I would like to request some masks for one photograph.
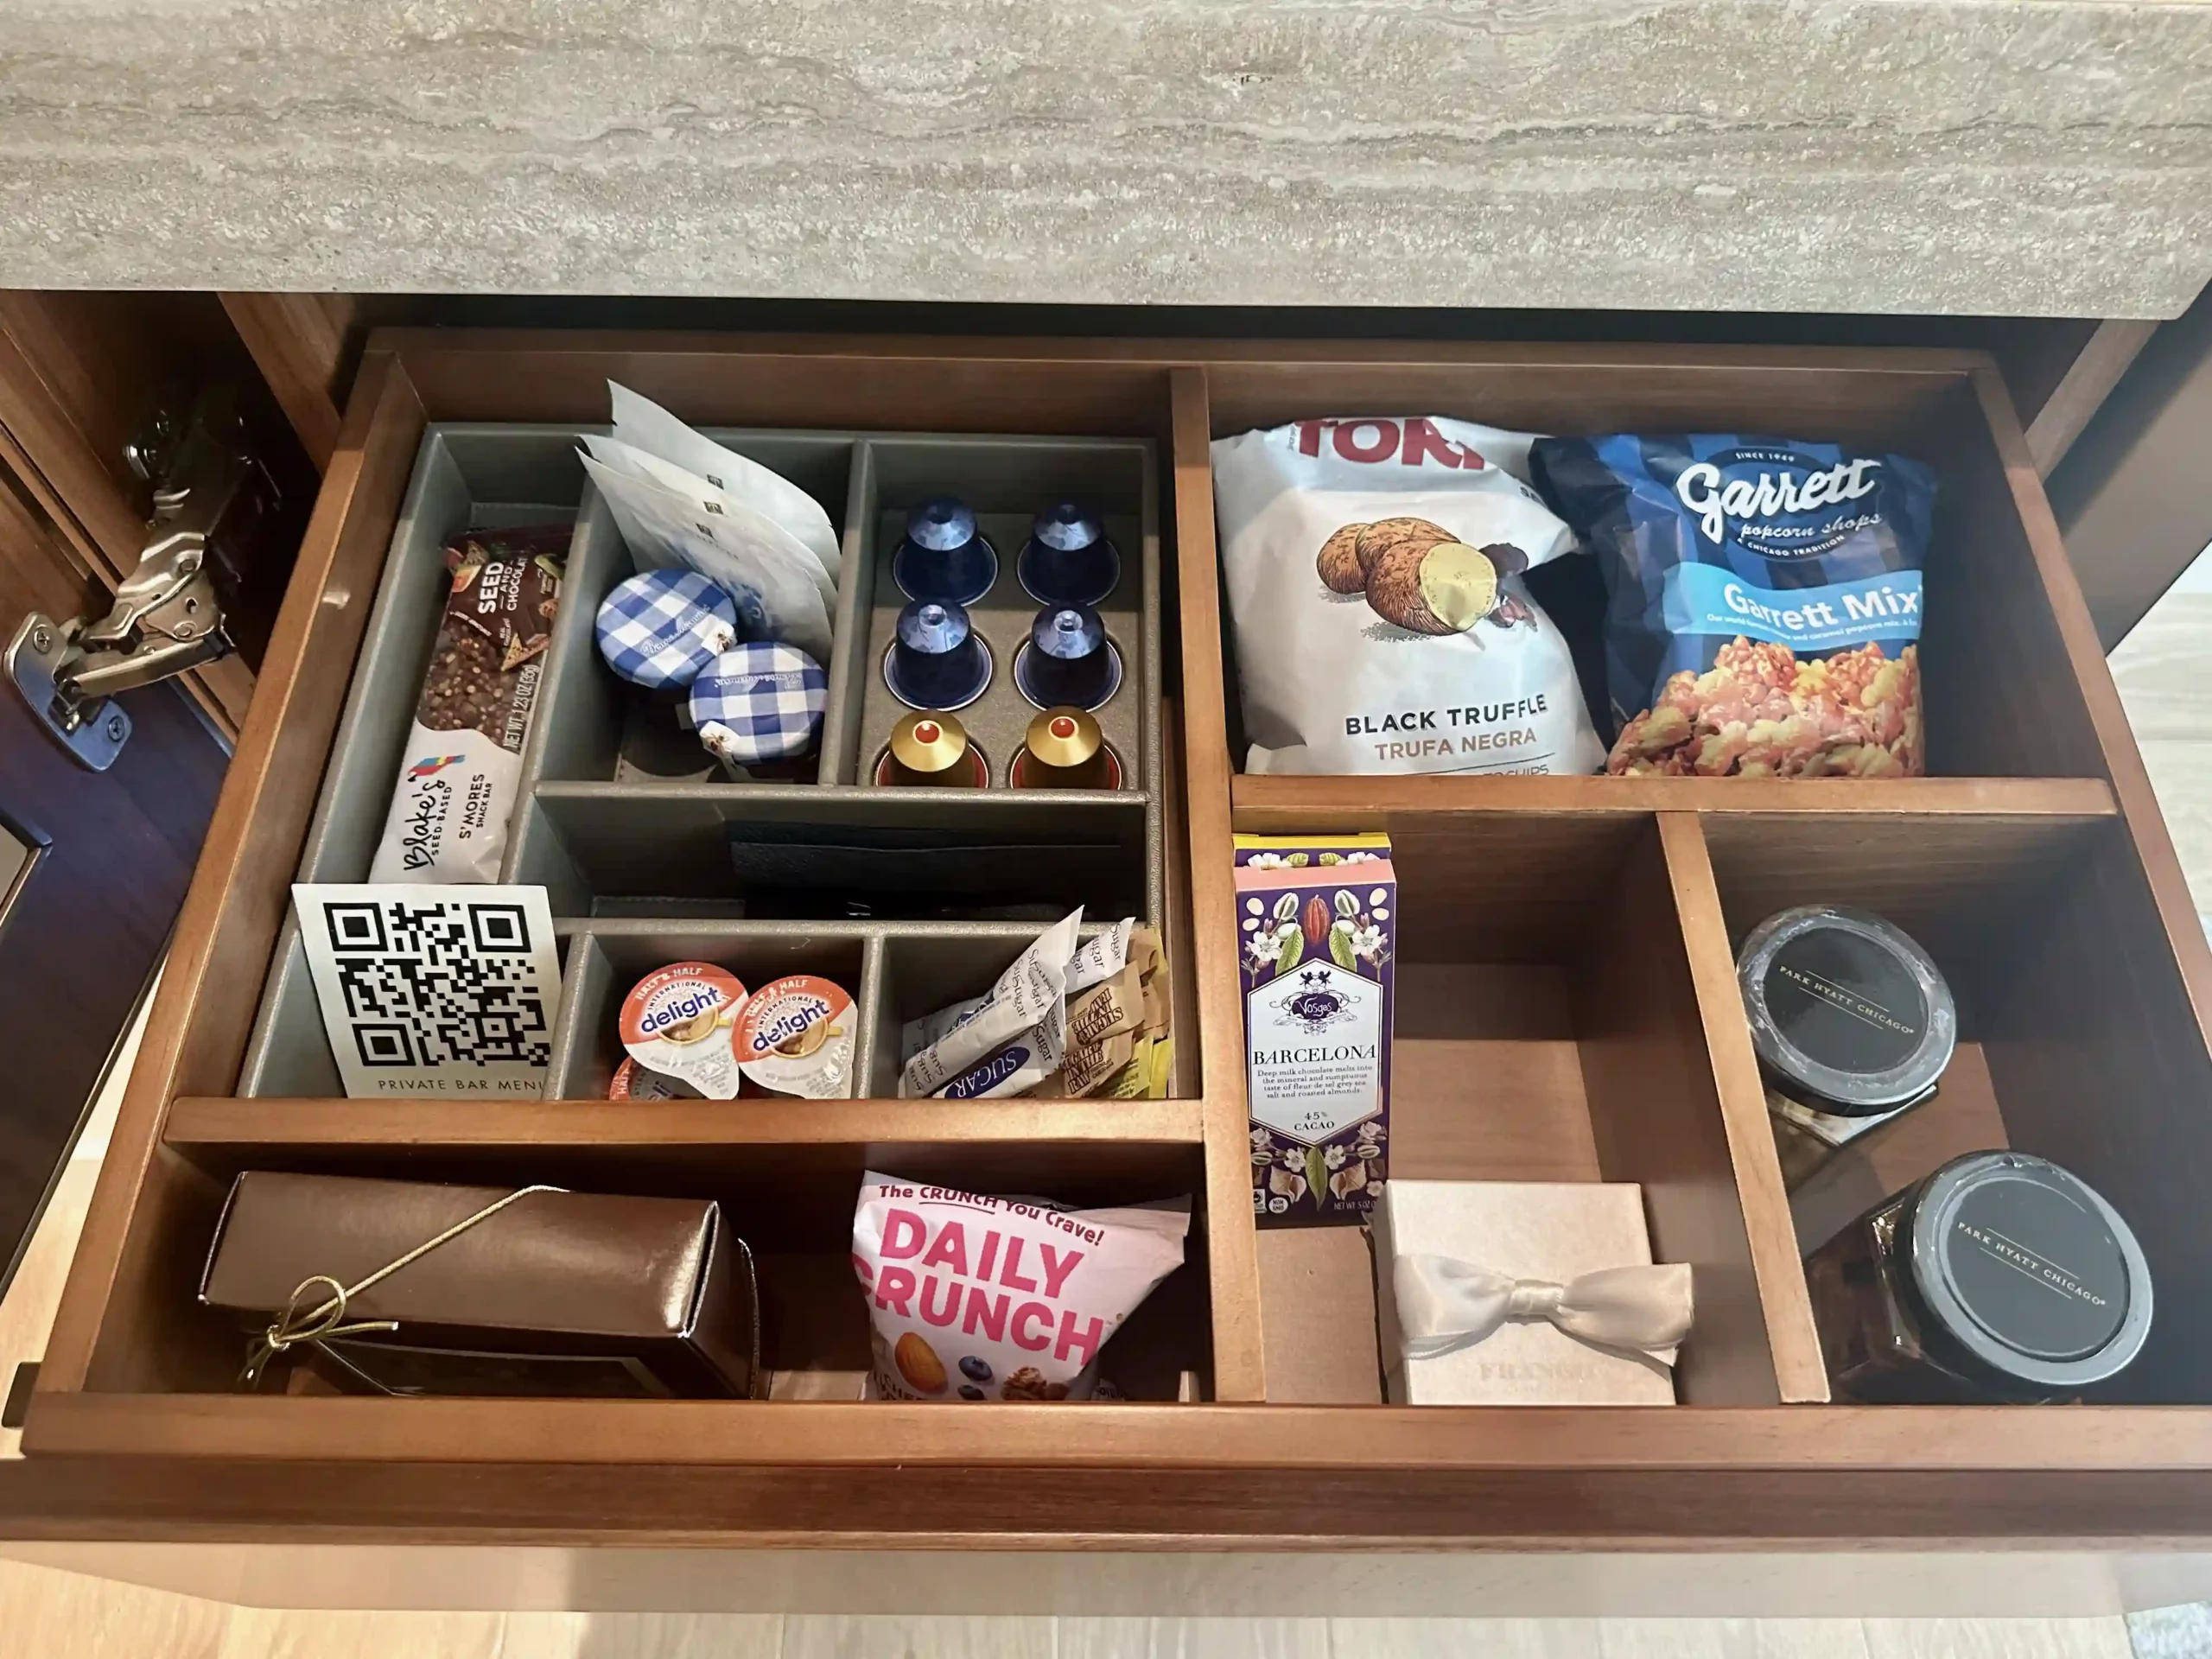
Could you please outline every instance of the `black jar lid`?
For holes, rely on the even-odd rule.
[[[1928,954],[1904,931],[1878,916],[1844,907],[1817,906],[1785,910],[1764,920],[1747,937],[1738,961],[1738,976],[1758,1057],[1783,1091],[1818,1109],[1848,1116],[1874,1116],[1909,1105],[1935,1084],[1952,1058],[1956,1039],[1956,1012],[1949,988]]]
[[[2005,1376],[2040,1389],[2075,1389],[2113,1376],[2135,1358],[2146,1338],[2152,1313],[2152,1289],[2145,1257],[2127,1224],[2100,1194],[2063,1168],[2039,1157],[2008,1151],[1971,1154],[1948,1162],[1928,1179],[1914,1202],[1910,1248],[1913,1282],[1924,1305],[1953,1338],[1978,1361]]]

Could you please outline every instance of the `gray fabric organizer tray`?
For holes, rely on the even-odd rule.
[[[899,1024],[985,987],[1039,931],[1049,908],[1081,901],[1094,925],[1132,912],[1165,925],[1159,511],[1155,454],[1144,441],[717,429],[711,436],[780,472],[821,500],[841,531],[843,555],[820,764],[815,782],[745,782],[655,776],[624,758],[637,733],[632,692],[598,658],[592,626],[600,601],[634,566],[610,515],[575,461],[575,436],[606,428],[451,423],[425,431],[308,836],[297,879],[338,883],[364,880],[381,829],[443,601],[442,548],[462,530],[575,519],[566,583],[529,741],[501,879],[547,887],[565,973],[547,1097],[601,1097],[617,1058],[613,1012],[629,985],[652,968],[688,957],[722,963],[751,984],[783,972],[823,971],[854,992],[860,1024],[859,1092],[894,1094]],[[860,781],[903,709],[881,682],[882,646],[902,598],[887,574],[906,507],[938,492],[968,499],[1000,550],[1001,582],[972,612],[995,656],[994,683],[964,715],[991,761],[994,787],[979,791],[880,788]],[[1014,791],[1003,786],[1006,765],[1034,711],[1012,683],[1012,662],[1035,608],[1014,575],[1028,512],[1063,496],[1094,502],[1122,555],[1122,583],[1101,610],[1124,662],[1122,687],[1098,715],[1126,774],[1120,791]],[[783,840],[796,867],[835,858],[841,837],[912,831],[1007,852],[1065,847],[1081,890],[1052,886],[1049,857],[1007,857],[1011,901],[1033,907],[1042,920],[785,920],[747,918],[729,846],[749,826]],[[281,932],[238,1086],[241,1096],[341,1095],[294,918]]]

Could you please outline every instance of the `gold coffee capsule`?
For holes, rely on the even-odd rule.
[[[895,786],[933,786],[974,787],[980,782],[976,758],[962,722],[952,715],[940,711],[918,711],[904,716],[893,729],[878,781]]]
[[[1109,755],[1097,720],[1089,713],[1073,707],[1058,707],[1041,712],[1030,722],[1015,780],[1017,786],[1027,788],[1098,788],[1109,786]]]

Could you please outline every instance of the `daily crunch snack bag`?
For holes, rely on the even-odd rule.
[[[1929,544],[1936,484],[1929,468],[1901,454],[1853,452],[1833,444],[1714,434],[1539,440],[1531,453],[1535,480],[1600,562],[1609,596],[1605,632],[1608,694],[1618,730],[1607,767],[1615,775],[1916,776],[1924,769],[1917,642],[1922,623],[1922,572]]]
[[[1531,436],[1437,416],[1306,420],[1216,441],[1211,450],[1223,563],[1249,747],[1247,771],[1258,773],[1591,773],[1603,760],[1566,641],[1523,585],[1527,569],[1575,550],[1569,530],[1524,480]]]
[[[864,1176],[854,1224],[854,1268],[866,1295],[871,1323],[874,1397],[907,1402],[961,1403],[990,1401],[1053,1402],[1091,1396],[1100,1350],[1155,1285],[1182,1262],[1190,1219],[1187,1199],[1172,1205],[1067,1211],[1033,1201],[983,1197],[870,1173]]]

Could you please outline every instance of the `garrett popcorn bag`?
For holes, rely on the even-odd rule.
[[[1216,441],[1211,449],[1224,578],[1249,747],[1246,770],[1259,773],[1587,773],[1603,761],[1566,640],[1525,588],[1524,572],[1575,550],[1570,531],[1524,480],[1531,436],[1435,416],[1306,420]]]
[[[1531,466],[1537,483],[1599,560],[1609,597],[1605,631],[1608,691],[1618,731],[1607,770],[1620,775],[1916,776],[1924,769],[1917,642],[1922,625],[1922,574],[1929,539],[1936,481],[1928,467],[1900,454],[1853,452],[1832,444],[1713,434],[1539,440]]]
[[[1154,1286],[1182,1262],[1190,1218],[1187,1198],[1167,1206],[1063,1211],[1033,1202],[977,1196],[869,1173],[864,1176],[854,1225],[854,1267],[868,1300],[872,1331],[874,1398],[935,1403],[1085,1399],[1092,1394],[1100,1350]]]

